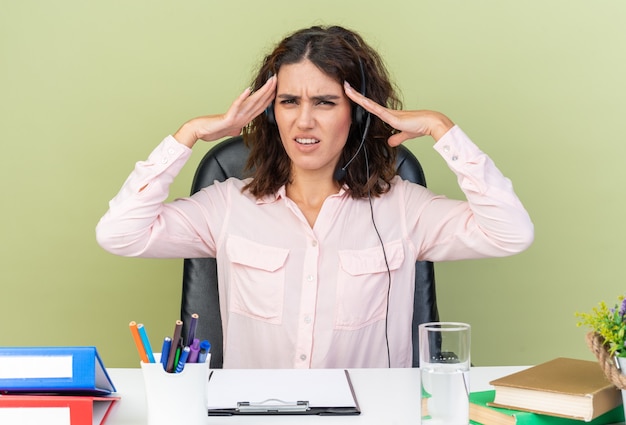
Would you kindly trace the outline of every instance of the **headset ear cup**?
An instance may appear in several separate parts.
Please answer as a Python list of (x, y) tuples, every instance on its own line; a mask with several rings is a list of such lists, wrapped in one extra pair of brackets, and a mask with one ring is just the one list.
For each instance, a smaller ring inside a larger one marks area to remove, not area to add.
[(364, 124), (366, 111), (361, 107), (361, 106), (357, 105), (354, 107), (353, 118), (353, 122), (357, 125), (359, 129), (362, 129)]
[(276, 121), (274, 111), (274, 104), (273, 102), (266, 108), (265, 112), (267, 119), (268, 122), (273, 125), (276, 125)]
[[(358, 127), (362, 131), (368, 114), (366, 110), (360, 105), (355, 105), (353, 113), (353, 121)], [(359, 57), (358, 61), (361, 78), (361, 85), (360, 94), (365, 97), (367, 84), (366, 83), (366, 76), (363, 63)]]

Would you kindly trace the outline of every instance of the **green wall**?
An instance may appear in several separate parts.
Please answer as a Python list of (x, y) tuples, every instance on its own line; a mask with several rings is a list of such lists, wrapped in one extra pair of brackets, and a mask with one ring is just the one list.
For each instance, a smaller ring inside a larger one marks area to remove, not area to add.
[[(512, 258), (437, 264), (438, 298), (442, 319), (471, 322), (473, 329), (473, 362), (477, 365), (532, 364), (558, 356), (592, 358), (573, 313), (592, 309), (600, 300), (613, 301), (623, 291), (625, 219), (626, 143), (622, 124), (626, 115), (626, 1), (532, 0), (522, 2), (449, 0), (390, 0), (371, 4), (362, 0), (274, 1), (147, 0), (103, 1), (65, 0), (0, 0), (0, 135), (2, 142), (0, 230), (0, 345), (96, 345), (109, 367), (137, 366), (138, 358), (127, 327), (130, 320), (146, 323), (154, 342), (170, 332), (179, 308), (182, 260), (123, 259), (106, 253), (95, 243), (94, 226), (136, 161), (144, 158), (163, 137), (175, 131), (184, 120), (201, 114), (222, 112), (248, 83), (263, 54), (284, 35), (304, 25), (338, 23), (358, 30), (383, 54), (408, 108), (438, 109), (448, 114), (488, 153), (513, 181), (536, 226), (536, 243), (526, 252)], [(430, 138), (406, 142), (424, 163), (430, 188), (453, 197), (459, 196), (455, 178), (432, 149)], [(172, 188), (173, 196), (187, 195), (195, 166), (209, 145), (197, 145), (192, 159)]]

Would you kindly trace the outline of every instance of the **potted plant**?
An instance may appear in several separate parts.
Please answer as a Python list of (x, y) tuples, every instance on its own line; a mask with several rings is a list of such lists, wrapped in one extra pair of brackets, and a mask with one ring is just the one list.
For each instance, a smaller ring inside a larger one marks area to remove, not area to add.
[(626, 299), (623, 295), (618, 297), (618, 302), (611, 308), (603, 301), (589, 313), (576, 313), (579, 318), (578, 326), (586, 326), (591, 329), (586, 336), (587, 344), (596, 357), (607, 378), (617, 387), (621, 389), (626, 413)]

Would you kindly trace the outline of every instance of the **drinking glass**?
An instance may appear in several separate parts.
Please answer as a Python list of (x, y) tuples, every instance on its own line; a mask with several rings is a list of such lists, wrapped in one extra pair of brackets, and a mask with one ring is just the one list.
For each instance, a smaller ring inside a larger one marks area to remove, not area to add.
[(421, 425), (469, 425), (469, 381), (470, 359), (470, 324), (455, 322), (432, 322), (419, 325), (419, 344), (421, 388)]

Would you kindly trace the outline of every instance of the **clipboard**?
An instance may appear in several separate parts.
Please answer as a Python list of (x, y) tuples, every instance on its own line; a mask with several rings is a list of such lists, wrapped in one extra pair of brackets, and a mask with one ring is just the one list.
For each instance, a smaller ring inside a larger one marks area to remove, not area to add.
[(211, 372), (208, 387), (208, 416), (249, 415), (360, 415), (360, 409), (348, 371), (341, 369), (218, 369)]

